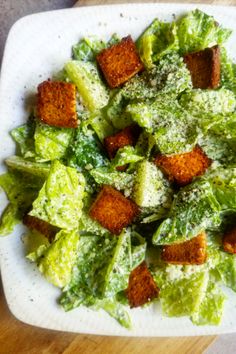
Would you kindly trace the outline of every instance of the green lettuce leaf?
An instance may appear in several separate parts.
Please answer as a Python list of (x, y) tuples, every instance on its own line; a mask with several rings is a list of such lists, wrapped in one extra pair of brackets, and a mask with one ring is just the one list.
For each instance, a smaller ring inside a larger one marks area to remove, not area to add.
[(107, 105), (109, 97), (107, 90), (100, 78), (98, 70), (95, 64), (91, 62), (79, 61), (69, 61), (65, 66), (65, 69), (68, 76), (71, 81), (76, 85), (80, 95), (82, 99), (82, 102), (90, 112), (100, 109)]
[(187, 278), (184, 278), (170, 282), (162, 286), (160, 294), (161, 306), (164, 313), (168, 316), (172, 317), (176, 317), (188, 315), (189, 316), (198, 311), (200, 305), (205, 295), (208, 282), (208, 272), (199, 272)]
[(170, 23), (162, 22), (157, 19), (155, 19), (151, 24), (138, 39), (136, 43), (140, 57), (146, 68), (151, 68), (158, 59), (165, 55), (174, 51), (178, 50), (177, 28), (175, 23)]
[(224, 304), (226, 297), (220, 288), (216, 286), (213, 282), (209, 281), (204, 298), (202, 300), (198, 310), (193, 313), (191, 317), (192, 322), (197, 325), (219, 325), (223, 314)]
[(48, 176), (50, 168), (50, 164), (42, 162), (41, 163), (28, 160), (19, 156), (9, 156), (5, 161), (6, 165), (13, 170), (16, 170), (26, 174), (30, 174), (34, 176), (37, 176), (43, 179), (44, 179)]
[(231, 35), (232, 31), (219, 26), (213, 17), (206, 14), (198, 9), (197, 9), (190, 12), (182, 18), (177, 22), (177, 31), (179, 42), (180, 52), (183, 54), (190, 52), (198, 51), (215, 45), (224, 43), (228, 38)]
[(3, 236), (10, 234), (13, 230), (15, 225), (21, 221), (23, 216), (29, 209), (33, 201), (37, 196), (39, 191), (43, 184), (43, 180), (39, 178), (35, 177), (31, 178), (31, 176), (20, 173), (21, 172), (10, 172), (0, 175), (0, 186), (5, 192), (9, 201), (9, 203), (5, 209), (1, 217), (0, 230), (0, 235)]
[(134, 269), (145, 260), (147, 245), (145, 238), (144, 238), (138, 233), (134, 231), (131, 234), (131, 248), (132, 266), (132, 270)]
[(131, 238), (130, 231), (124, 230), (119, 236), (115, 250), (112, 258), (108, 266), (105, 277), (104, 292), (104, 297), (112, 297), (117, 293), (127, 288), (128, 287), (129, 275), (132, 269), (131, 243)]
[(236, 80), (235, 69), (235, 65), (231, 59), (229, 57), (225, 48), (223, 47), (221, 47), (221, 79), (220, 81), (222, 86), (232, 91), (236, 94)]
[(33, 208), (29, 214), (37, 217), (55, 226), (70, 230), (79, 228), (79, 219), (81, 215), (83, 203), (82, 202), (84, 192), (85, 182), (83, 175), (70, 167), (66, 167), (56, 160), (52, 163), (48, 177), (39, 193), (38, 197), (33, 203)]
[(162, 172), (152, 163), (146, 160), (143, 160), (137, 164), (135, 177), (133, 191), (133, 200), (141, 207), (162, 207), (166, 208), (170, 207), (171, 203), (172, 190), (168, 181), (164, 176)]
[(79, 306), (82, 304), (88, 306), (94, 305), (97, 299), (102, 299), (103, 295), (105, 276), (109, 263), (113, 257), (114, 251), (118, 241), (117, 237), (111, 236), (104, 236), (104, 237), (88, 235), (81, 235), (79, 241), (77, 262), (73, 270), (71, 281), (63, 290), (60, 302), (64, 309), (67, 311)]
[(133, 146), (127, 145), (117, 151), (115, 158), (111, 160), (111, 165), (110, 165), (112, 169), (116, 169), (116, 167), (120, 166), (124, 166), (131, 163), (135, 163), (143, 159), (144, 157), (140, 155), (138, 155), (136, 150)]
[(168, 218), (163, 221), (153, 236), (153, 244), (169, 244), (183, 242), (192, 238), (199, 234), (202, 231), (208, 228), (220, 226), (221, 220), (220, 215), (221, 207), (214, 195), (211, 185), (208, 181), (198, 180), (181, 189), (176, 196), (172, 205)]
[(89, 61), (95, 61), (96, 57), (97, 54), (102, 50), (106, 48), (106, 43), (103, 41), (94, 36), (92, 37), (85, 37), (72, 47), (72, 49), (73, 59), (86, 62)]
[(134, 178), (133, 174), (131, 174), (124, 172), (120, 172), (116, 170), (111, 171), (109, 167), (100, 167), (90, 171), (90, 173), (96, 182), (97, 184), (104, 185), (102, 184), (110, 185), (117, 189), (118, 190), (123, 190), (125, 191), (125, 195), (128, 196), (131, 194), (133, 185)]
[(234, 111), (236, 106), (236, 99), (234, 95), (231, 91), (224, 88), (221, 88), (217, 90), (205, 90), (195, 89), (183, 94), (180, 99), (180, 103), (185, 109), (194, 114), (205, 113), (206, 111), (208, 115), (213, 114), (219, 114), (230, 113)]
[(71, 231), (61, 230), (56, 236), (56, 237), (52, 244), (48, 247), (45, 250), (37, 261), (40, 272), (43, 273), (47, 280), (56, 286), (60, 287), (64, 287), (70, 282), (73, 268), (75, 264), (77, 257), (77, 253), (79, 238), (79, 234), (75, 231)]
[(35, 127), (35, 122), (34, 118), (30, 117), (26, 124), (24, 124), (18, 127), (13, 129), (10, 133), (15, 142), (16, 142), (21, 154), (24, 158), (31, 158), (35, 157), (34, 137)]
[(65, 156), (67, 150), (72, 138), (73, 133), (73, 129), (66, 128), (62, 128), (50, 126), (39, 122), (37, 122), (34, 136), (35, 144), (35, 150), (37, 155), (42, 159), (47, 161), (52, 160), (60, 159)]
[(196, 143), (199, 134), (195, 124), (191, 116), (179, 105), (177, 101), (168, 100), (166, 97), (165, 100), (158, 99), (151, 103), (135, 103), (128, 105), (126, 110), (131, 116), (133, 121), (134, 121), (140, 126), (144, 128), (148, 133), (152, 133), (156, 143), (161, 153), (166, 154), (176, 154), (191, 151)]

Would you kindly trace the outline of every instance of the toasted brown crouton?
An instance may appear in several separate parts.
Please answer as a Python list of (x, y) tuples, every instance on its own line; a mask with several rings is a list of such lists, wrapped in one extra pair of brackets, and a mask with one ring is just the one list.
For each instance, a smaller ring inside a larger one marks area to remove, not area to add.
[(59, 230), (60, 229), (38, 218), (27, 214), (27, 215), (24, 216), (23, 221), (23, 222), (29, 229), (38, 231), (39, 232), (48, 238), (48, 239), (51, 243), (53, 241), (56, 234)]
[(229, 230), (224, 234), (223, 239), (223, 247), (225, 251), (229, 253), (236, 254), (236, 226), (235, 226)]
[(192, 264), (198, 265), (203, 264), (206, 260), (207, 256), (206, 251), (206, 234), (203, 232), (197, 236), (188, 241), (182, 243), (164, 246), (163, 248), (161, 257), (165, 262), (173, 264), (181, 264), (185, 265)]
[(123, 228), (130, 224), (133, 220), (139, 213), (139, 209), (137, 205), (132, 201), (124, 197), (123, 194), (118, 191), (110, 186), (103, 186), (103, 187), (98, 195), (91, 208), (89, 214), (91, 218), (97, 220), (102, 226), (106, 228), (112, 233), (116, 235), (120, 234)]
[(193, 87), (196, 88), (207, 89), (213, 89), (218, 87), (220, 82), (220, 49), (217, 45), (210, 48), (207, 48), (201, 51), (186, 54), (184, 57), (184, 61), (189, 69), (191, 75)]
[(112, 89), (119, 86), (127, 81), (141, 70), (143, 69), (143, 65), (141, 62), (136, 50), (135, 44), (132, 39), (130, 35), (121, 40), (121, 42), (106, 49), (105, 49), (98, 54), (96, 59), (101, 69), (108, 84)]
[(104, 140), (104, 144), (107, 151), (110, 159), (114, 158), (118, 149), (128, 145), (135, 145), (138, 139), (139, 134), (140, 130), (139, 126), (135, 125), (131, 125), (111, 136), (106, 137)]
[(126, 291), (126, 294), (131, 308), (141, 306), (157, 297), (159, 293), (159, 289), (156, 284), (151, 274), (148, 269), (147, 265), (144, 260), (140, 265), (135, 268), (130, 274), (128, 287)]
[(76, 128), (78, 125), (76, 110), (76, 88), (74, 84), (70, 83), (63, 82), (43, 81), (38, 87), (38, 93), (37, 112), (40, 120), (49, 125), (59, 127), (72, 128)]
[(175, 182), (179, 185), (182, 186), (186, 185), (191, 182), (194, 177), (202, 175), (205, 171), (210, 165), (211, 161), (199, 146), (196, 146), (191, 152), (169, 156), (163, 155), (158, 155), (155, 159), (155, 164), (168, 176), (169, 180)]

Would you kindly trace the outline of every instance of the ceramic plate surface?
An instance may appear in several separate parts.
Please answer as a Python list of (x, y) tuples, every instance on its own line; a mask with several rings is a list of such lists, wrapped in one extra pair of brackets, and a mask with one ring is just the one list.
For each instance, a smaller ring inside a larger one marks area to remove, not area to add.
[[(154, 18), (171, 21), (176, 16), (197, 7), (196, 5), (178, 4), (130, 4), (128, 5), (98, 6), (54, 11), (27, 16), (19, 20), (11, 29), (7, 42), (2, 67), (0, 89), (0, 117), (1, 121), (0, 138), (0, 157), (1, 161), (8, 156), (14, 154), (15, 146), (9, 135), (10, 130), (26, 121), (33, 98), (38, 84), (62, 68), (65, 62), (70, 58), (72, 45), (82, 37), (88, 35), (95, 35), (106, 38), (116, 31), (121, 36), (132, 35), (135, 39)], [(130, 331), (123, 328), (103, 311), (96, 312), (82, 307), (66, 313), (60, 308), (56, 301), (60, 293), (58, 289), (47, 283), (34, 266), (25, 259), (24, 248), (21, 238), (26, 229), (18, 224), (13, 235), (0, 239), (0, 261), (3, 284), (6, 297), (10, 310), (20, 320), (32, 325), (58, 330), (107, 335), (142, 336), (182, 336), (220, 334), (236, 331), (236, 297), (230, 290), (226, 290), (228, 297), (226, 304), (222, 323), (219, 327), (211, 326), (198, 327), (193, 325), (188, 318), (168, 318), (161, 315), (159, 305), (153, 305), (148, 308), (130, 310), (134, 329)], [(236, 7), (223, 7), (203, 6), (197, 5), (200, 9), (215, 17), (219, 23), (233, 29), (234, 33), (228, 43), (231, 55), (236, 54)], [(0, 203), (1, 211), (6, 204), (6, 198), (2, 192)], [(2, 163), (0, 171), (5, 171)]]

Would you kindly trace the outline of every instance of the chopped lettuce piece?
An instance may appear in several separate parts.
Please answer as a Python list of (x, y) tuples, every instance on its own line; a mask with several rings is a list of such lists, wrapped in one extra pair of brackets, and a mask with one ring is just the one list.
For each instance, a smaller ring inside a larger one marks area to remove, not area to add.
[(162, 245), (183, 242), (197, 236), (202, 231), (208, 228), (220, 226), (221, 220), (220, 215), (221, 207), (214, 195), (211, 185), (208, 181), (198, 180), (181, 189), (176, 196), (172, 205), (168, 218), (163, 221), (153, 236), (153, 244), (157, 244)]
[(111, 236), (104, 236), (104, 237), (88, 235), (81, 236), (79, 241), (77, 262), (73, 270), (71, 282), (63, 290), (62, 296), (60, 302), (66, 311), (70, 310), (81, 305), (81, 304), (90, 306), (96, 303), (96, 298), (103, 299), (104, 279), (109, 264), (113, 256), (116, 245), (118, 240), (117, 237)]
[(224, 28), (219, 25), (213, 17), (206, 14), (198, 9), (195, 9), (179, 20), (177, 23), (178, 30), (177, 31), (179, 42), (180, 52), (183, 54), (190, 52), (198, 51), (215, 45), (224, 43), (228, 38), (231, 35), (232, 31)]
[(62, 128), (50, 126), (39, 122), (37, 122), (34, 136), (35, 144), (35, 148), (36, 154), (46, 161), (50, 160), (61, 159), (65, 154), (72, 138), (73, 129), (66, 128)]
[(219, 262), (216, 267), (216, 269), (218, 272), (220, 276), (221, 281), (228, 287), (232, 289), (232, 290), (236, 292), (236, 259), (235, 255), (230, 254), (221, 251), (220, 253), (220, 257)]
[(89, 121), (89, 123), (97, 135), (102, 144), (104, 140), (107, 136), (113, 135), (115, 132), (115, 130), (111, 123), (107, 120), (103, 113), (100, 111), (101, 112), (96, 112), (90, 116)]
[(109, 96), (107, 90), (104, 85), (99, 76), (98, 70), (95, 64), (91, 63), (92, 62), (76, 61), (75, 60), (69, 62), (65, 65), (65, 69), (71, 81), (76, 85), (80, 95), (81, 95), (84, 104), (88, 110), (92, 112), (96, 110), (100, 109), (105, 106), (108, 102)]
[(51, 166), (47, 163), (41, 162), (41, 163), (28, 160), (19, 156), (11, 156), (5, 160), (6, 165), (13, 170), (16, 170), (22, 172), (22, 173), (31, 174), (31, 175), (41, 177), (42, 179), (47, 177), (49, 173), (50, 167)]
[(82, 202), (84, 192), (85, 182), (83, 175), (75, 170), (74, 168), (64, 166), (59, 161), (55, 160), (51, 166), (49, 174), (37, 198), (33, 203), (33, 208), (29, 214), (39, 218), (55, 226), (70, 230), (79, 228), (79, 220), (81, 216), (83, 203)]
[(133, 190), (133, 198), (137, 205), (141, 207), (164, 207), (168, 208), (171, 203), (172, 190), (168, 181), (164, 176), (162, 172), (152, 163), (146, 160), (142, 160), (137, 166)]
[(174, 154), (187, 152), (191, 151), (195, 144), (199, 134), (192, 118), (177, 102), (165, 98), (165, 100), (157, 100), (151, 103), (143, 103), (141, 102), (128, 105), (126, 110), (137, 124), (145, 129), (148, 133), (152, 133), (160, 152), (164, 154)]
[(162, 310), (166, 315), (171, 317), (175, 316), (177, 317), (181, 316), (190, 315), (198, 311), (200, 305), (205, 295), (208, 282), (208, 272), (199, 272), (187, 278), (182, 278), (182, 279), (167, 283), (161, 287), (160, 297)]
[(57, 235), (53, 243), (48, 247), (45, 250), (41, 256), (37, 261), (40, 272), (42, 272), (49, 282), (61, 288), (66, 286), (71, 280), (72, 272), (74, 266), (77, 258), (77, 253), (79, 237), (78, 232), (74, 231), (61, 230)]
[(126, 289), (128, 285), (129, 277), (132, 268), (131, 245), (131, 238), (130, 231), (125, 230), (119, 235), (118, 239), (114, 254), (108, 266), (107, 271), (105, 276), (104, 293), (104, 297), (113, 297), (116, 293)]
[(10, 172), (0, 175), (0, 186), (5, 192), (8, 198), (9, 202), (3, 213), (1, 218), (0, 229), (0, 235), (3, 236), (10, 234), (13, 230), (15, 225), (20, 222), (23, 216), (29, 209), (33, 201), (37, 196), (39, 191), (43, 184), (43, 180), (37, 177), (31, 178), (31, 175), (27, 176), (16, 171), (14, 172)]
[(213, 282), (209, 281), (204, 298), (203, 298), (197, 311), (194, 312), (191, 317), (192, 322), (197, 325), (218, 325), (220, 324), (223, 313), (224, 303), (226, 298), (221, 289), (214, 284)]
[(85, 172), (101, 166), (107, 165), (108, 160), (102, 147), (98, 140), (96, 138), (93, 131), (90, 129), (82, 129), (80, 128), (76, 130), (74, 141), (68, 152), (68, 156), (67, 161), (70, 166), (74, 167), (79, 170)]
[(147, 245), (145, 238), (144, 238), (138, 233), (134, 231), (131, 234), (131, 248), (132, 266), (132, 270), (142, 263), (145, 260)]
[(73, 59), (86, 62), (89, 61), (95, 61), (96, 57), (96, 56), (100, 51), (106, 47), (106, 43), (103, 41), (94, 36), (92, 37), (93, 36), (89, 37), (86, 37), (80, 40), (77, 44), (72, 47)]
[(136, 44), (137, 44), (138, 51), (142, 61), (146, 68), (151, 68), (157, 60), (166, 54), (171, 53), (178, 50), (178, 45), (177, 28), (175, 23), (170, 23), (162, 22), (157, 19), (155, 19), (151, 24), (138, 39)]
[(22, 240), (24, 244), (27, 256), (25, 257), (28, 259), (32, 261), (33, 262), (37, 262), (38, 259), (43, 255), (46, 250), (50, 245), (48, 238), (39, 232), (35, 230), (30, 230), (29, 232), (23, 235)]
[(221, 208), (221, 211), (236, 211), (236, 167), (230, 168), (219, 168), (211, 173), (206, 177), (211, 184), (213, 193)]
[(232, 91), (236, 94), (236, 80), (235, 69), (235, 65), (229, 57), (225, 48), (223, 47), (221, 47), (221, 85), (226, 88)]
[(194, 114), (203, 113), (207, 112), (207, 114), (219, 114), (230, 113), (234, 111), (236, 106), (236, 99), (234, 95), (231, 91), (224, 88), (221, 88), (217, 90), (205, 90), (195, 89), (186, 93), (181, 96), (180, 103), (185, 109)]
[(34, 118), (30, 117), (26, 124), (24, 124), (18, 127), (13, 129), (10, 133), (12, 137), (19, 147), (20, 153), (24, 158), (33, 158), (35, 155), (34, 138), (35, 126), (35, 122)]
[(131, 194), (133, 185), (134, 176), (135, 175), (124, 172), (120, 172), (116, 170), (112, 170), (112, 171), (107, 167), (100, 167), (90, 171), (90, 173), (96, 182), (97, 183), (102, 185), (105, 184), (110, 185), (117, 189), (118, 190), (124, 190), (127, 196)]
[(125, 309), (123, 305), (122, 305), (114, 299), (111, 298), (107, 299), (97, 300), (95, 304), (92, 308), (96, 309), (96, 310), (100, 308), (107, 312), (110, 316), (117, 320), (122, 326), (130, 330), (132, 326), (130, 318), (128, 313)]
[(117, 151), (115, 158), (112, 160), (111, 164), (111, 168), (115, 169), (116, 167), (120, 166), (124, 166), (131, 163), (135, 163), (143, 159), (144, 157), (140, 155), (138, 155), (136, 150), (133, 146), (127, 145)]

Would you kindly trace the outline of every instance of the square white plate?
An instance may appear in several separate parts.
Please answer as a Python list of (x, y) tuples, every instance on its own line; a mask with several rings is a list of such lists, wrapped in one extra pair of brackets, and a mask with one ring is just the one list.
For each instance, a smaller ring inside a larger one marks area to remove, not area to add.
[[(120, 36), (131, 34), (135, 39), (155, 17), (169, 21), (173, 20), (174, 14), (178, 15), (195, 8), (197, 5), (175, 4), (131, 4), (127, 5), (100, 6), (54, 11), (27, 16), (18, 21), (11, 30), (7, 42), (2, 67), (0, 87), (0, 117), (1, 121), (0, 138), (0, 157), (1, 161), (8, 156), (14, 154), (15, 146), (8, 133), (12, 128), (25, 122), (38, 84), (49, 77), (63, 67), (64, 63), (70, 58), (72, 45), (85, 35), (95, 35), (107, 38), (116, 31)], [(96, 312), (82, 307), (66, 313), (58, 306), (56, 300), (60, 293), (58, 289), (50, 285), (39, 273), (35, 267), (24, 258), (24, 247), (21, 240), (21, 236), (24, 232), (23, 226), (18, 225), (14, 233), (10, 236), (0, 239), (0, 265), (5, 294), (10, 310), (20, 320), (29, 324), (52, 329), (85, 333), (108, 335), (141, 336), (181, 336), (219, 334), (232, 332), (236, 331), (236, 296), (229, 290), (222, 323), (219, 327), (210, 326), (198, 327), (193, 325), (188, 318), (168, 318), (161, 315), (159, 306), (153, 305), (145, 309), (130, 310), (133, 326), (131, 331), (124, 329), (113, 319), (104, 312)], [(197, 6), (204, 11), (214, 16), (219, 23), (231, 28), (235, 31), (228, 43), (228, 47), (232, 55), (236, 53), (236, 7), (230, 7), (199, 5)], [(1, 211), (6, 204), (6, 200), (2, 192), (0, 203)], [(5, 170), (2, 162), (1, 171)]]

